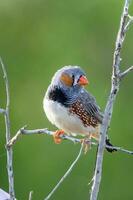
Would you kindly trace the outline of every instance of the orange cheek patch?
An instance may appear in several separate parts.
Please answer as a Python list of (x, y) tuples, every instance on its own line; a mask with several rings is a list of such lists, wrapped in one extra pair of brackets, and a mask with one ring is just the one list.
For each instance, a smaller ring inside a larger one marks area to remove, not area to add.
[(67, 86), (71, 87), (73, 83), (73, 79), (67, 74), (63, 73), (60, 78), (61, 81)]

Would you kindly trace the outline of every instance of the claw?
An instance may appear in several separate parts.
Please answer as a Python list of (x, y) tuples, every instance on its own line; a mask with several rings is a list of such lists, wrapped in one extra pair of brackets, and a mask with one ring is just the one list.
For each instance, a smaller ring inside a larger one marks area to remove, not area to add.
[(62, 140), (60, 137), (60, 135), (63, 135), (64, 134), (64, 130), (57, 130), (53, 135), (54, 141), (56, 144), (60, 144)]
[(91, 149), (91, 140), (87, 138), (82, 139), (81, 140), (80, 139), (81, 143), (83, 143), (83, 147), (84, 153), (85, 155), (88, 151), (89, 150)]

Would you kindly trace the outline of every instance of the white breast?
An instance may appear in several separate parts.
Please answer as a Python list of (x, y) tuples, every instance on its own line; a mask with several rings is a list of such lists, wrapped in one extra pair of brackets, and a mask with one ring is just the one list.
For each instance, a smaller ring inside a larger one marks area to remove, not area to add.
[(79, 117), (74, 114), (69, 113), (68, 108), (65, 107), (60, 104), (60, 103), (52, 101), (53, 100), (49, 100), (46, 98), (44, 98), (43, 105), (44, 110), (46, 114), (46, 115), (50, 122), (60, 129), (63, 129), (66, 133), (71, 134), (80, 134), (89, 135), (91, 133), (95, 132), (96, 130), (95, 128), (91, 126), (87, 127), (84, 126), (82, 122), (79, 118)]

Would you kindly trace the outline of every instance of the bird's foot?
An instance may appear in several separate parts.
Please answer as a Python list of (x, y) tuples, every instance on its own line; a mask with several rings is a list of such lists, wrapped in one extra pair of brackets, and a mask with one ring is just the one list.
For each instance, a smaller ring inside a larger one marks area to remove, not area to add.
[(57, 130), (53, 135), (54, 141), (56, 144), (60, 144), (62, 140), (60, 136), (64, 134), (64, 130)]
[(84, 154), (86, 154), (88, 151), (89, 150), (91, 149), (91, 139), (85, 138), (80, 140), (83, 145)]

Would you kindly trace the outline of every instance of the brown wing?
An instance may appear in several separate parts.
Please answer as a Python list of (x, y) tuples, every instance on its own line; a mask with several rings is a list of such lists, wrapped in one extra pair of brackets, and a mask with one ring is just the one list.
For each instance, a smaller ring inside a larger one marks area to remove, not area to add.
[(85, 127), (90, 126), (96, 127), (97, 125), (102, 123), (103, 116), (100, 110), (100, 109), (96, 103), (95, 98), (88, 93), (87, 91), (83, 90), (80, 96), (81, 97), (78, 97), (77, 101), (70, 106), (70, 112), (74, 114), (78, 115), (78, 117), (82, 120)]
[(83, 104), (86, 111), (87, 111), (88, 115), (92, 116), (94, 119), (98, 121), (98, 123), (100, 123), (101, 125), (103, 118), (103, 113), (102, 113), (100, 108), (97, 104), (95, 98), (89, 93), (85, 90), (84, 89), (81, 93), (80, 100)]
[(82, 103), (80, 103), (82, 102), (78, 100), (78, 101), (72, 104), (70, 108), (70, 113), (75, 114), (81, 119), (85, 127), (90, 126), (96, 127), (99, 123), (97, 119), (96, 119), (86, 111)]

